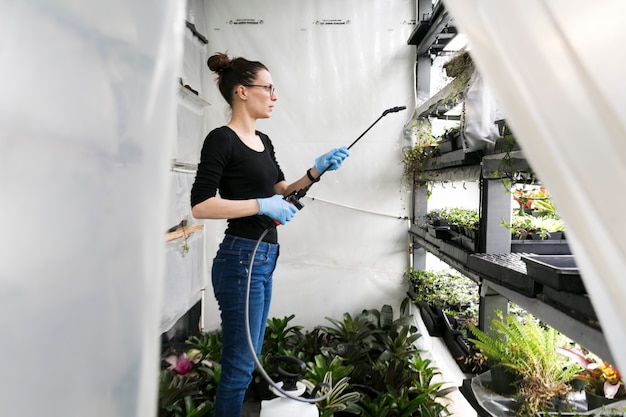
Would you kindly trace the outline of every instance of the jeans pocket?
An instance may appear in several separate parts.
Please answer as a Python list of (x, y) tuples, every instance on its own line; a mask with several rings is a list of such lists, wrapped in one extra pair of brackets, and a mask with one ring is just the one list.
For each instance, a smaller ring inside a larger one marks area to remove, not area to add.
[[(254, 258), (253, 266), (265, 266), (269, 262), (270, 258), (267, 253), (263, 253), (257, 252)], [(251, 263), (252, 254), (253, 250), (242, 249), (241, 254), (240, 261), (243, 266), (247, 269), (250, 267)]]

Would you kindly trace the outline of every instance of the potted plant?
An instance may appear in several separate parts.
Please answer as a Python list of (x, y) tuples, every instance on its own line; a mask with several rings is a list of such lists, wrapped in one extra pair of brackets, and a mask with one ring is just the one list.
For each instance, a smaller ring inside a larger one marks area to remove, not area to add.
[(512, 238), (517, 239), (538, 239), (543, 240), (551, 238), (560, 239), (565, 227), (563, 221), (550, 215), (542, 216), (534, 216), (530, 214), (522, 213), (514, 213), (512, 217), (511, 223), (501, 222), (504, 226), (511, 230)]
[[(270, 364), (269, 358), (278, 355), (297, 358), (307, 363), (307, 372), (302, 382), (308, 386), (310, 396), (321, 381), (333, 387), (329, 397), (317, 405), (322, 417), (341, 417), (360, 412), (362, 416), (384, 416), (417, 415), (439, 417), (449, 415), (446, 404), (440, 401), (446, 392), (442, 388), (443, 383), (433, 380), (440, 372), (428, 359), (422, 358), (414, 342), (421, 336), (414, 325), (414, 319), (409, 313), (410, 299), (402, 301), (399, 317), (395, 317), (392, 307), (386, 304), (380, 309), (363, 310), (359, 315), (344, 314), (342, 319), (327, 318), (331, 326), (319, 325), (309, 332), (303, 332), (301, 326), (291, 325), (294, 315), (278, 319), (268, 319), (268, 323), (261, 363)], [(220, 375), (219, 359), (221, 347), (220, 332), (202, 334), (185, 342), (192, 347), (181, 354), (171, 352), (165, 357), (159, 386), (159, 417), (211, 417), (213, 410), (213, 400)], [(254, 407), (260, 402), (252, 397), (255, 385), (267, 385), (266, 381), (253, 381), (247, 399)]]
[(499, 317), (491, 322), (490, 329), (492, 334), (488, 334), (475, 327), (470, 328), (474, 336), (472, 340), (482, 353), (494, 363), (490, 370), (499, 368), (507, 370), (518, 378), (513, 384), (517, 389), (515, 396), (520, 404), (517, 416), (534, 416), (539, 411), (555, 409), (556, 404), (565, 402), (570, 391), (569, 381), (581, 369), (578, 365), (557, 352), (558, 347), (568, 346), (569, 341), (554, 329), (541, 324), (533, 317), (527, 314), (520, 317), (509, 313), (504, 319), (499, 312)]
[(415, 143), (412, 147), (403, 149), (404, 156), (403, 161), (404, 175), (412, 184), (416, 181), (422, 181), (426, 183), (426, 194), (428, 199), (432, 191), (428, 183), (428, 175), (425, 173), (428, 167), (428, 161), (439, 153), (438, 144), (438, 139), (432, 134), (432, 130), (428, 122), (421, 118), (418, 125), (418, 121), (414, 121), (413, 128), (414, 136), (416, 139)]
[(626, 399), (626, 391), (623, 380), (619, 371), (610, 364), (591, 353), (576, 347), (572, 348), (558, 348), (557, 351), (578, 363), (582, 368), (581, 372), (573, 376), (574, 380), (584, 381), (586, 384), (584, 388), (587, 401), (588, 410), (592, 410), (615, 401)]
[(405, 270), (404, 277), (407, 281), (409, 288), (408, 293), (418, 307), (428, 331), (431, 336), (441, 336), (444, 329), (443, 310), (447, 309), (455, 312), (459, 315), (472, 316), (477, 316), (478, 294), (478, 285), (470, 279), (464, 276), (444, 271), (425, 271), (410, 267)]
[[(195, 337), (186, 341), (193, 347), (180, 354), (172, 350), (163, 360), (168, 366), (163, 368), (160, 373), (159, 388), (158, 417), (181, 416), (211, 416), (213, 411), (213, 401), (221, 371), (221, 365), (213, 359), (211, 352), (215, 352), (214, 346), (221, 346), (221, 339), (213, 334), (207, 334), (206, 337)], [(203, 340), (209, 342), (204, 344)]]

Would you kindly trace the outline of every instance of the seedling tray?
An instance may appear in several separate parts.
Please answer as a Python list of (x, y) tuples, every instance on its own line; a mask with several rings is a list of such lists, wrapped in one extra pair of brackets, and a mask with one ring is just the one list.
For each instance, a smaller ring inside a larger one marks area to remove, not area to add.
[(579, 294), (583, 294), (587, 292), (574, 259), (573, 255), (536, 255), (521, 255), (522, 261), (526, 263), (527, 273), (530, 276), (536, 281), (549, 287), (559, 290)]
[(520, 260), (520, 255), (512, 253), (504, 254), (480, 254), (472, 254), (468, 256), (467, 267), (475, 271), (489, 280), (499, 283), (509, 288), (514, 289), (523, 294), (530, 297), (534, 297), (540, 290), (539, 285), (530, 277), (526, 273), (525, 263)]

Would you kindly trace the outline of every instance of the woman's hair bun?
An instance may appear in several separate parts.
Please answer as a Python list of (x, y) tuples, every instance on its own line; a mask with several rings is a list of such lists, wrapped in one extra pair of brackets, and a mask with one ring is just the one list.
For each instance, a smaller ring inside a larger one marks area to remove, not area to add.
[(207, 59), (207, 64), (209, 69), (215, 72), (220, 73), (227, 69), (231, 67), (231, 61), (227, 54), (223, 53), (216, 53)]

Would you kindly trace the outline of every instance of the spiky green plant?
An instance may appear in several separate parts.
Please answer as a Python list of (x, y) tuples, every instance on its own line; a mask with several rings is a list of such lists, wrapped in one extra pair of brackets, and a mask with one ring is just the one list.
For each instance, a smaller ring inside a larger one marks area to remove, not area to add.
[[(334, 416), (335, 412), (343, 411), (356, 413), (358, 409), (354, 408), (354, 403), (358, 402), (362, 396), (358, 391), (351, 390), (350, 382), (350, 377), (343, 377), (335, 382), (332, 371), (328, 371), (324, 376), (322, 383), (325, 384), (320, 390), (320, 395), (324, 395), (330, 389), (332, 393), (325, 399), (315, 403), (320, 411), (320, 417), (330, 417)], [(315, 389), (315, 384), (308, 380), (302, 380), (302, 382), (310, 392)]]
[(469, 329), (476, 338), (470, 339), (483, 354), (499, 365), (512, 371), (521, 377), (518, 388), (518, 396), (522, 402), (517, 416), (534, 416), (539, 410), (550, 410), (553, 406), (553, 400), (565, 400), (570, 389), (568, 382), (580, 369), (577, 364), (557, 353), (557, 347), (567, 346), (570, 341), (554, 329), (543, 325), (531, 316), (527, 315), (520, 317), (510, 314), (503, 319), (500, 312), (498, 319), (492, 320), (490, 327), (492, 334), (489, 335), (472, 325)]

